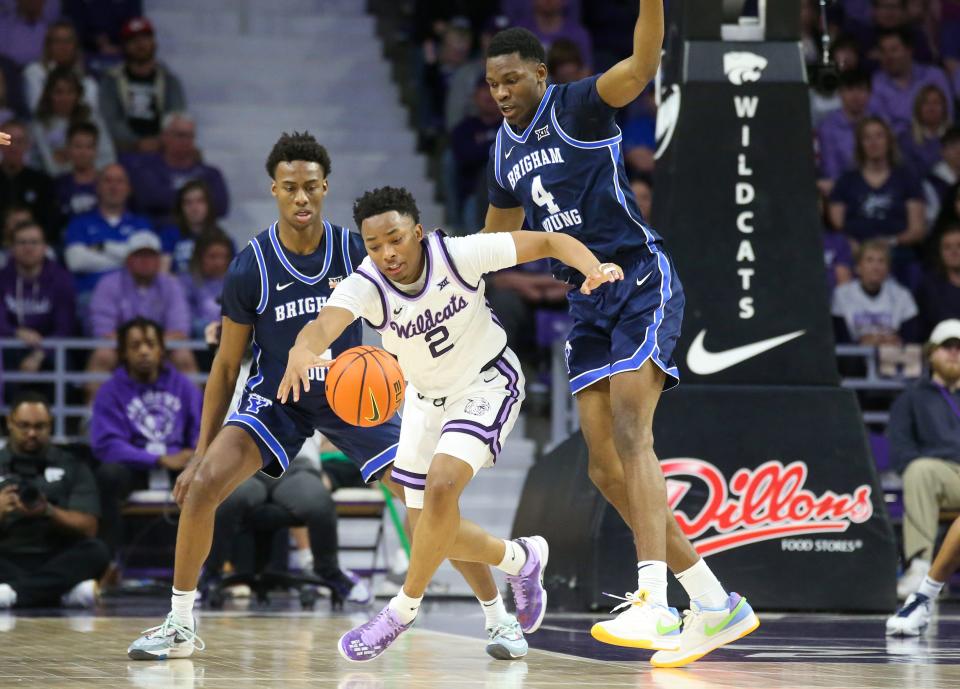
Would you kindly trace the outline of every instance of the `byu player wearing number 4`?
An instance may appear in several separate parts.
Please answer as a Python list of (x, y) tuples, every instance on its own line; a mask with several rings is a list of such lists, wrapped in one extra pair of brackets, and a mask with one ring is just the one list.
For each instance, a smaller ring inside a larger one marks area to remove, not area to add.
[(276, 397), (283, 403), (311, 394), (310, 369), (330, 364), (325, 350), (360, 317), (382, 333), (384, 349), (396, 355), (408, 381), (393, 479), (405, 487), (405, 499), (414, 531), (408, 574), (400, 592), (375, 618), (345, 634), (337, 645), (342, 656), (354, 662), (369, 661), (381, 654), (414, 621), (427, 585), (445, 557), (494, 565), (507, 573), (517, 601), (517, 617), (525, 632), (535, 632), (543, 618), (547, 598), (541, 582), (548, 558), (547, 542), (539, 536), (502, 541), (475, 527), (465, 529), (460, 519), (459, 496), (479, 469), (493, 465), (517, 417), (523, 397), (523, 378), (516, 356), (506, 347), (506, 335), (485, 301), (483, 274), (546, 257), (562, 261), (584, 276), (581, 289), (584, 293), (623, 277), (618, 265), (601, 263), (582, 243), (568, 236), (526, 232), (447, 239), (438, 231), (425, 237), (415, 202), (407, 190), (385, 187), (366, 193), (354, 205), (354, 215), (368, 254), (356, 271), (339, 284), (318, 316), (298, 336)]
[[(747, 634), (760, 624), (744, 598), (725, 591), (682, 533), (667, 506), (664, 480), (653, 449), (652, 420), (660, 393), (679, 382), (672, 354), (680, 330), (684, 299), (681, 285), (660, 238), (640, 215), (626, 177), (615, 113), (641, 93), (658, 69), (663, 37), (663, 1), (642, 0), (633, 40), (633, 54), (603, 74), (563, 85), (548, 85), (544, 49), (533, 34), (523, 29), (508, 29), (494, 36), (487, 51), (486, 78), (505, 119), (491, 148), (488, 170), (489, 205), (484, 232), (515, 231), (526, 221), (532, 229), (566, 233), (581, 240), (603, 261), (615, 261), (624, 267), (625, 279), (598, 296), (568, 293), (573, 324), (566, 346), (571, 391), (577, 399), (582, 428), (589, 450), (589, 475), (633, 531), (638, 561), (638, 590), (614, 609), (627, 608), (616, 619), (596, 624), (591, 632), (596, 639), (612, 644), (660, 650), (652, 658), (653, 665), (680, 666)], [(675, 610), (666, 606), (667, 563), (691, 597), (691, 611), (682, 624)], [(579, 276), (564, 266), (555, 266), (555, 275), (576, 285)]]
[[(380, 480), (398, 496), (402, 489), (385, 475), (394, 460), (400, 429), (396, 422), (364, 430), (343, 422), (328, 408), (323, 383), (327, 369), (315, 365), (307, 374), (315, 383), (311, 392), (294, 405), (275, 404), (274, 395), (282, 378), (289, 350), (303, 325), (313, 319), (332, 292), (335, 283), (349, 275), (366, 255), (359, 236), (326, 221), (321, 215), (331, 164), (326, 150), (309, 134), (282, 135), (267, 158), (266, 166), (278, 206), (279, 220), (252, 240), (231, 265), (224, 289), (221, 342), (205, 389), (200, 435), (195, 456), (178, 478), (173, 494), (182, 510), (177, 539), (172, 608), (164, 623), (147, 631), (131, 644), (127, 654), (136, 661), (188, 657), (201, 644), (192, 612), (200, 569), (210, 550), (215, 509), (241, 483), (259, 470), (275, 478), (284, 472), (305, 441), (317, 428), (358, 465), (365, 481)], [(528, 647), (512, 616), (506, 612), (488, 567), (473, 563), (455, 563), (484, 605), (491, 655), (523, 655)], [(224, 421), (244, 352), (252, 338), (254, 361), (237, 411)], [(333, 355), (361, 343), (359, 323), (328, 344)], [(318, 573), (345, 598), (353, 584), (338, 570)]]

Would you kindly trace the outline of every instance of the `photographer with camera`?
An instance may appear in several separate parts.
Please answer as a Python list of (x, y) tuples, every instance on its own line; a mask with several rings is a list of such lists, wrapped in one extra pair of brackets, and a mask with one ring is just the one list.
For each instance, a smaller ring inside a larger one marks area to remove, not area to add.
[(9, 436), (7, 446), (0, 450), (0, 602), (0, 608), (63, 605), (90, 607), (97, 601), (96, 581), (108, 566), (109, 554), (105, 545), (95, 538), (100, 510), (98, 493), (92, 470), (64, 450), (51, 445), (52, 416), (46, 399), (34, 391), (23, 391), (13, 399), (7, 421)]

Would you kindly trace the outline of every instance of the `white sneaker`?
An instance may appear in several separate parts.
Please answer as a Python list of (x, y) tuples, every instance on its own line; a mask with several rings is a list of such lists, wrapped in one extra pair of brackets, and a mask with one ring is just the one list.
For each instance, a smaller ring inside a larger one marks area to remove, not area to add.
[(14, 606), (17, 600), (17, 592), (8, 584), (4, 583), (0, 583), (0, 610), (8, 609)]
[(927, 629), (933, 610), (933, 601), (923, 594), (915, 593), (909, 596), (899, 611), (886, 620), (886, 634), (893, 636), (919, 636)]
[(69, 591), (61, 596), (61, 603), (64, 607), (77, 608), (92, 608), (99, 602), (99, 588), (97, 580), (93, 579), (89, 579), (81, 582), (76, 585)]
[(700, 658), (719, 647), (737, 640), (753, 632), (760, 625), (759, 620), (745, 598), (736, 593), (730, 593), (726, 605), (718, 610), (701, 609), (695, 602), (691, 603), (692, 609), (684, 612), (683, 628), (678, 649), (674, 651), (665, 650), (654, 654), (650, 662), (656, 667), (682, 667)]
[(902, 601), (918, 590), (924, 578), (928, 573), (931, 563), (927, 561), (918, 559), (914, 559), (898, 580), (897, 585), (897, 597)]
[(613, 645), (637, 648), (660, 650), (675, 650), (679, 648), (682, 621), (676, 609), (662, 606), (648, 601), (649, 593), (643, 589), (633, 593), (626, 593), (622, 603), (613, 608), (612, 613), (623, 608), (627, 608), (612, 620), (596, 623), (591, 630), (591, 634), (596, 640)]

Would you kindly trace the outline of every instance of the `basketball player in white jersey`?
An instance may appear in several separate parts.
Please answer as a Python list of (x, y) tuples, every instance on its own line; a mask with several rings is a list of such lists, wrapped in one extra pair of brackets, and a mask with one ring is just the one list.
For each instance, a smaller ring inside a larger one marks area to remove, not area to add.
[(354, 662), (369, 661), (381, 654), (414, 621), (427, 585), (440, 563), (447, 558), (487, 563), (505, 571), (514, 590), (519, 624), (526, 633), (536, 631), (544, 617), (546, 598), (541, 579), (549, 556), (546, 540), (537, 536), (504, 542), (475, 527), (466, 531), (460, 523), (459, 496), (478, 470), (493, 465), (519, 413), (524, 381), (516, 356), (506, 346), (506, 334), (485, 301), (483, 274), (551, 256), (584, 274), (583, 293), (623, 277), (618, 265), (601, 263), (580, 241), (563, 234), (520, 232), (449, 239), (437, 231), (425, 237), (414, 198), (404, 189), (386, 187), (367, 193), (354, 204), (354, 215), (368, 254), (358, 269), (339, 284), (316, 319), (302, 329), (288, 358), (287, 369), (276, 396), (282, 402), (298, 400), (302, 390), (309, 391), (309, 369), (331, 363), (319, 355), (358, 317), (382, 333), (383, 348), (397, 356), (408, 385), (392, 479), (403, 486), (414, 533), (409, 569), (402, 589), (376, 617), (342, 636), (337, 647), (343, 657)]

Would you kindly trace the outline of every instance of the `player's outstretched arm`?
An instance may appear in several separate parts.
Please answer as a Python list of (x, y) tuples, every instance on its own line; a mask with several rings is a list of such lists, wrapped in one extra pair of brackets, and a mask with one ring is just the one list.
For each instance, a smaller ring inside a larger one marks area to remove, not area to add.
[(287, 367), (277, 393), (277, 398), (284, 404), (292, 394), (292, 402), (299, 402), (301, 385), (305, 393), (310, 389), (309, 373), (310, 369), (330, 365), (331, 361), (323, 358), (319, 353), (325, 352), (330, 346), (356, 318), (353, 313), (346, 309), (334, 306), (324, 306), (316, 318), (308, 324), (299, 332), (293, 347), (289, 352)]
[(510, 233), (515, 243), (518, 264), (546, 258), (553, 258), (580, 271), (586, 277), (580, 289), (582, 293), (588, 294), (594, 289), (607, 282), (612, 282), (623, 279), (622, 269), (614, 263), (601, 263), (583, 243), (571, 236), (561, 233), (519, 231)]
[(207, 449), (222, 426), (232, 398), (241, 366), (243, 357), (251, 337), (252, 326), (235, 322), (225, 315), (222, 319), (220, 341), (204, 390), (200, 429), (196, 449), (193, 457), (178, 477), (173, 490), (173, 498), (181, 507), (186, 497), (192, 478)]
[(522, 228), (525, 217), (523, 207), (505, 208), (500, 208), (489, 204), (484, 226), (480, 232), (515, 232)]
[(11, 141), (10, 135), (0, 131), (0, 145), (10, 145)]
[(649, 82), (655, 77), (660, 61), (664, 31), (664, 21), (663, 0), (641, 0), (638, 20), (634, 30), (632, 55), (613, 66), (597, 79), (597, 90), (602, 100), (612, 107), (621, 108), (637, 98)]

